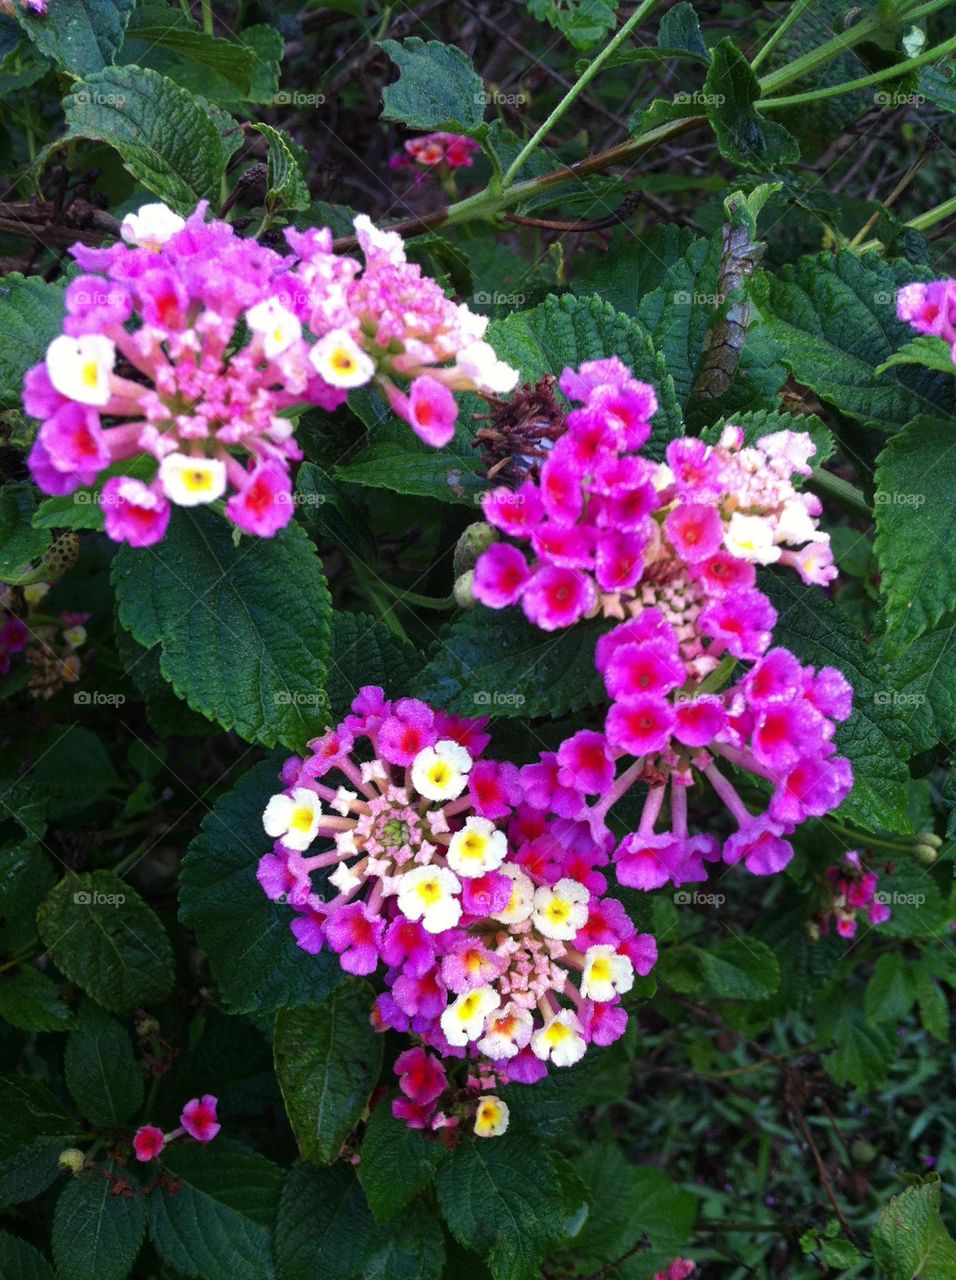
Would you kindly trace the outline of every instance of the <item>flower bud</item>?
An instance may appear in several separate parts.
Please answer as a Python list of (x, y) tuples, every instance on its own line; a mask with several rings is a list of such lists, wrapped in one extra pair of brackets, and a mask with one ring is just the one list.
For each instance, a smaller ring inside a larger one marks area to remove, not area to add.
[(84, 1153), (76, 1148), (63, 1149), (58, 1158), (59, 1169), (63, 1172), (70, 1172), (73, 1176), (77, 1176), (83, 1171), (86, 1161)]
[(460, 609), (472, 609), (476, 603), (473, 593), (474, 570), (468, 570), (456, 579), (453, 589), (453, 595), (455, 602)]
[(873, 1163), (878, 1154), (877, 1150), (872, 1143), (862, 1139), (856, 1139), (851, 1143), (850, 1150), (850, 1154), (854, 1164), (861, 1166), (865, 1166)]
[(921, 840), (913, 846), (913, 852), (917, 860), (924, 865), (931, 865), (938, 859), (938, 847)]
[(500, 538), (499, 532), (489, 524), (483, 521), (470, 524), (461, 534), (455, 548), (453, 560), (453, 572), (457, 578), (474, 568), (479, 557), (486, 549)]

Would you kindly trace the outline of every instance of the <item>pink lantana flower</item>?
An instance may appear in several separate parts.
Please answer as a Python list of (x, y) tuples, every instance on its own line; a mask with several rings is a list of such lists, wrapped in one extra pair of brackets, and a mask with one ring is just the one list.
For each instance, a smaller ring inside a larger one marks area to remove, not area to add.
[(188, 1101), (184, 1107), (180, 1118), (183, 1129), (197, 1141), (204, 1143), (212, 1141), (220, 1131), (221, 1126), (217, 1119), (217, 1110), (218, 1100), (214, 1095), (206, 1094)]

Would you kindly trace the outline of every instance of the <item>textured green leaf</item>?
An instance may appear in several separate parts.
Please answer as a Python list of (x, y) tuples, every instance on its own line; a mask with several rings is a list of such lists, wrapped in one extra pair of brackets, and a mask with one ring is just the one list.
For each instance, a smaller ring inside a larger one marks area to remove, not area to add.
[(255, 877), (259, 859), (273, 848), (262, 828), (262, 814), (271, 795), (281, 789), (276, 759), (264, 761), (243, 776), (235, 788), (222, 797), (204, 821), (183, 862), (180, 899), (182, 923), (195, 931), (200, 946), (208, 954), (224, 1003), (235, 1013), (251, 1012), (266, 1013), (281, 1007), (322, 999), (343, 979), (337, 958), (327, 950), (313, 957), (298, 947), (288, 925), (294, 915), (289, 907), (268, 900)]
[(486, 1258), (494, 1280), (538, 1280), (541, 1260), (560, 1242), (564, 1233), (560, 1210), (560, 1183), (543, 1147), (525, 1136), (507, 1134), (490, 1142), (461, 1142), (439, 1170), (437, 1184), (439, 1205), (452, 1233), (464, 1247)]
[(945, 374), (956, 375), (956, 364), (953, 360), (952, 347), (941, 338), (928, 336), (920, 336), (909, 342), (876, 369), (877, 376), (895, 365), (915, 363)]
[(35, 491), (32, 485), (26, 482), (18, 483), (8, 482), (0, 488), (0, 581), (16, 582), (18, 571), (27, 573), (35, 566), (51, 542), (49, 531), (33, 529), (31, 523), (35, 500)]
[(42, 1193), (58, 1176), (58, 1156), (60, 1151), (79, 1135), (57, 1098), (40, 1081), (22, 1076), (0, 1077), (0, 1114), (4, 1118), (0, 1128), (0, 1206), (30, 1200)]
[(180, 699), (162, 675), (161, 664), (162, 645), (158, 643), (146, 649), (115, 619), (114, 633), (117, 652), (125, 674), (145, 700), (146, 713), (149, 723), (156, 733), (163, 737), (181, 737), (191, 735), (207, 735), (209, 724), (204, 717), (193, 711)]
[(745, 56), (730, 39), (725, 37), (713, 48), (711, 65), (703, 87), (704, 103), (722, 155), (739, 165), (762, 171), (771, 170), (780, 165), (796, 163), (800, 155), (798, 143), (783, 126), (762, 116), (755, 105), (760, 97), (760, 85)]
[(854, 788), (837, 813), (842, 817), (873, 830), (884, 828), (907, 832), (911, 825), (905, 809), (905, 784), (909, 776), (905, 724), (892, 698), (892, 682), (878, 649), (869, 648), (843, 616), (819, 590), (804, 586), (781, 574), (767, 574), (759, 582), (770, 597), (779, 614), (774, 633), (775, 642), (791, 649), (805, 662), (818, 666), (834, 666), (841, 670), (854, 688), (853, 715), (838, 727), (835, 740), (839, 752), (850, 758), (854, 773)]
[(271, 1234), (282, 1186), (283, 1170), (266, 1158), (235, 1141), (220, 1136), (208, 1146), (187, 1141), (168, 1147), (163, 1155), (163, 1163), (176, 1180), (175, 1189), (163, 1187), (149, 1197), (149, 1236), (163, 1261), (178, 1274), (198, 1280), (274, 1280)]
[(82, 812), (117, 783), (117, 777), (108, 753), (99, 735), (78, 725), (72, 725), (64, 731), (61, 726), (53, 726), (42, 732), (33, 734), (24, 748), (24, 757), (32, 761), (30, 780), (46, 798), (47, 813), (51, 819), (61, 819)]
[(776, 958), (768, 946), (751, 938), (736, 937), (724, 938), (709, 946), (692, 948), (707, 982), (707, 994), (713, 998), (741, 1000), (762, 1000), (775, 992), (780, 984), (780, 970)]
[(63, 0), (57, 6), (55, 13), (39, 18), (14, 5), (13, 12), (23, 29), (41, 53), (51, 58), (73, 76), (83, 76), (100, 70), (112, 62), (123, 41), (135, 0)]
[(72, 1013), (63, 1000), (61, 991), (49, 977), (33, 968), (16, 969), (0, 974), (0, 1019), (22, 1029), (32, 1031), (62, 1031), (67, 1029), (72, 1021)]
[(616, 19), (616, 5), (602, 0), (529, 0), (528, 9), (533, 16), (546, 21), (565, 36), (576, 49), (588, 49), (603, 39), (614, 27)]
[(895, 318), (895, 295), (902, 285), (927, 276), (927, 271), (900, 260), (885, 261), (870, 253), (862, 257), (845, 250), (839, 253), (804, 257), (773, 274), (758, 272), (752, 288), (771, 334), (782, 342), (782, 359), (797, 380), (811, 389), (825, 402), (870, 427), (893, 432), (923, 412), (956, 422), (956, 379), (915, 365), (897, 366), (877, 375), (877, 368), (912, 336), (912, 329)]
[(839, 988), (818, 1011), (818, 1038), (821, 1044), (833, 1043), (836, 1047), (822, 1059), (826, 1071), (838, 1085), (852, 1085), (864, 1089), (883, 1082), (896, 1052), (895, 1037), (885, 1030), (871, 1026), (864, 1015), (862, 994)]
[(377, 1232), (373, 1237), (362, 1275), (362, 1280), (408, 1280), (411, 1276), (418, 1280), (437, 1280), (445, 1274), (445, 1242), (439, 1219), (433, 1208), (421, 1202), (415, 1202), (399, 1217), (393, 1220), (385, 1230)]
[(53, 1272), (45, 1257), (29, 1243), (5, 1231), (0, 1231), (0, 1280), (54, 1280)]
[(253, 50), (243, 43), (218, 37), (205, 32), (185, 14), (165, 3), (145, 2), (141, 0), (128, 24), (123, 61), (132, 61), (127, 55), (129, 42), (140, 43), (148, 49), (166, 50), (222, 77), (232, 85), (238, 97), (244, 97), (250, 92), (256, 56)]
[(297, 750), (326, 725), (323, 693), (331, 606), (320, 562), (303, 530), (294, 523), (271, 539), (251, 538), (235, 546), (228, 524), (213, 513), (178, 510), (165, 541), (140, 551), (124, 546), (114, 559), (113, 578), (121, 623), (147, 648), (161, 644), (161, 672), (193, 709), (248, 739), (271, 746), (280, 741)]
[[(141, 1195), (119, 1196), (113, 1194), (113, 1184), (100, 1171), (89, 1171), (67, 1183), (61, 1192), (54, 1212), (51, 1243), (53, 1255), (59, 1274), (72, 1280), (125, 1280), (132, 1268), (144, 1237), (146, 1225), (146, 1198)], [(118, 1167), (115, 1175), (122, 1175)]]
[(395, 636), (385, 624), (367, 614), (340, 611), (333, 614), (327, 691), (333, 719), (341, 719), (347, 712), (360, 687), (368, 684), (381, 686), (389, 698), (404, 696), (410, 691), (415, 675), (421, 670), (421, 659), (414, 647)]
[(873, 1258), (887, 1280), (950, 1280), (956, 1272), (956, 1243), (948, 1233), (939, 1213), (940, 1185), (938, 1177), (934, 1176), (931, 1180), (919, 1186), (912, 1186), (890, 1200), (881, 1211), (872, 1235)]
[(218, 108), (156, 72), (142, 67), (117, 67), (93, 73), (73, 85), (63, 104), (67, 126), (67, 138), (83, 138), (101, 141), (113, 147), (132, 176), (181, 214), (191, 213), (199, 199), (217, 199), (227, 162), (242, 141), (238, 124)]
[(645, 230), (613, 233), (607, 251), (594, 250), (579, 252), (575, 259), (575, 270), (568, 286), (577, 296), (597, 295), (617, 311), (632, 317), (637, 317), (639, 303), (644, 296), (663, 285), (671, 268), (686, 256), (691, 244), (706, 243), (689, 228), (670, 223), (657, 223)]
[(170, 942), (157, 916), (135, 891), (111, 871), (101, 870), (64, 878), (41, 905), (38, 915), (40, 934), (52, 960), (63, 973), (106, 1009), (124, 1014), (169, 994), (173, 981), (173, 960)]
[(886, 598), (886, 648), (891, 657), (899, 656), (906, 645), (937, 624), (953, 607), (956, 588), (956, 508), (952, 502), (956, 484), (956, 439), (953, 426), (924, 415), (914, 420), (888, 443), (877, 461), (875, 504), (877, 534), (874, 546), (880, 568), (881, 589)]
[[(13, 954), (22, 949), (37, 936), (36, 923), (36, 908), (56, 882), (58, 877), (51, 858), (37, 843), (29, 839), (3, 846), (0, 850), (0, 945), (6, 954)], [(4, 805), (12, 799), (8, 792), (4, 797)], [(10, 816), (4, 808), (0, 808), (4, 817)]]
[(387, 1102), (382, 1102), (372, 1113), (361, 1148), (361, 1161), (358, 1172), (368, 1203), (377, 1222), (387, 1221), (434, 1180), (438, 1168), (447, 1153), (447, 1148), (433, 1135), (409, 1128), (404, 1121), (394, 1117)]
[(897, 1023), (908, 1014), (916, 999), (916, 972), (910, 961), (896, 953), (885, 953), (878, 958), (864, 992), (864, 1010), (867, 1020), (873, 1025), (884, 1023)]
[(252, 127), (266, 138), (268, 145), (266, 192), (266, 201), (270, 209), (306, 210), (310, 206), (311, 198), (306, 177), (308, 166), (308, 153), (285, 133), (266, 124), (258, 123)]
[(48, 283), (38, 276), (24, 277), (16, 272), (0, 279), (0, 408), (18, 407), (21, 401), (23, 376), (28, 369), (43, 359), (49, 342), (61, 332), (64, 309), (64, 286)]
[(303, 1158), (320, 1163), (332, 1162), (365, 1109), (381, 1068), (382, 1039), (371, 1024), (370, 1016), (374, 993), (368, 983), (349, 977), (320, 1004), (281, 1010), (276, 1019), (274, 1050), (276, 1070), (290, 1121)]
[(520, 717), (557, 716), (603, 701), (604, 686), (594, 666), (594, 649), (598, 637), (609, 628), (605, 622), (588, 622), (551, 634), (532, 626), (516, 608), (499, 612), (478, 608), (468, 611), (443, 631), (438, 651), (416, 680), (416, 694), (434, 705), (457, 714)]
[(143, 1077), (134, 1059), (132, 1041), (126, 1029), (112, 1016), (89, 1001), (80, 1010), (75, 1029), (68, 1036), (64, 1057), (66, 1082), (74, 1099), (83, 1115), (95, 1126), (115, 1126), (129, 1120), (142, 1104), (144, 1092)]
[(487, 129), (483, 124), (486, 100), (483, 82), (474, 70), (470, 58), (459, 48), (436, 41), (424, 41), (416, 36), (401, 41), (385, 40), (380, 45), (400, 70), (400, 79), (384, 88), (382, 118), (399, 122), (412, 129), (445, 130), (472, 136), (482, 136)]
[(752, 413), (733, 414), (711, 425), (701, 432), (701, 438), (708, 443), (717, 444), (724, 425), (733, 424), (743, 429), (745, 445), (751, 445), (764, 436), (785, 430), (808, 433), (817, 448), (812, 460), (814, 466), (819, 466), (833, 454), (835, 445), (832, 433), (815, 414), (794, 414), (778, 411), (757, 411)]

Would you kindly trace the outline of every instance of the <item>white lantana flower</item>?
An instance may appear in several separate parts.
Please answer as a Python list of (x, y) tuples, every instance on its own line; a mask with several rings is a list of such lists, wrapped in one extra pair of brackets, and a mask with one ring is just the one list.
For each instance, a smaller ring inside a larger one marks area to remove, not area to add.
[(329, 882), (334, 885), (340, 894), (346, 894), (357, 887), (362, 883), (361, 879), (353, 874), (347, 863), (344, 861), (339, 863), (335, 870), (329, 877)]
[(348, 389), (352, 389), (366, 384), (374, 377), (375, 363), (346, 330), (333, 330), (320, 339), (310, 351), (309, 360), (320, 376), (331, 386)]
[(538, 932), (549, 938), (566, 941), (571, 940), (587, 920), (590, 894), (585, 886), (569, 878), (562, 878), (553, 886), (541, 885), (535, 891), (533, 903), (533, 923)]
[(634, 981), (634, 969), (630, 958), (617, 952), (616, 948), (610, 945), (594, 945), (587, 950), (580, 986), (581, 995), (598, 1003), (612, 1000), (616, 994), (623, 994), (632, 989)]
[(441, 740), (432, 747), (425, 747), (415, 758), (412, 764), (411, 779), (416, 792), (430, 800), (443, 802), (457, 798), (464, 791), (472, 764), (472, 759), (468, 751), (454, 740)]
[(464, 828), (453, 835), (446, 856), (447, 864), (462, 877), (469, 878), (479, 877), (490, 871), (495, 870), (502, 864), (507, 852), (507, 840), (505, 834), (486, 818), (470, 816), (466, 820)]
[(570, 1010), (562, 1010), (534, 1034), (531, 1041), (531, 1049), (539, 1059), (552, 1062), (556, 1066), (571, 1066), (582, 1058), (586, 1050), (586, 1043), (581, 1033), (581, 1026), (574, 1012)]
[(299, 319), (276, 299), (270, 298), (259, 303), (248, 310), (245, 317), (251, 331), (262, 336), (264, 352), (267, 358), (271, 359), (287, 349), (302, 336), (302, 328)]
[(528, 919), (532, 915), (534, 894), (534, 886), (529, 876), (519, 867), (512, 863), (505, 863), (500, 868), (500, 872), (512, 879), (513, 885), (509, 902), (503, 911), (493, 914), (491, 918), (504, 924), (516, 924)]
[(110, 377), (115, 364), (116, 354), (114, 342), (102, 334), (87, 334), (75, 337), (63, 334), (51, 340), (46, 353), (46, 369), (53, 387), (62, 395), (82, 404), (100, 407), (105, 406), (111, 396)]
[(495, 1095), (482, 1095), (478, 1100), (474, 1126), (474, 1131), (477, 1136), (483, 1138), (500, 1136), (507, 1131), (510, 1114), (508, 1105)]
[(290, 794), (280, 793), (271, 797), (263, 814), (263, 826), (267, 834), (274, 839), (280, 839), (287, 848), (300, 852), (306, 851), (316, 836), (322, 811), (321, 801), (313, 790), (303, 787), (295, 787)]
[(477, 341), (459, 352), (456, 359), (456, 367), (470, 379), (480, 391), (496, 395), (506, 394), (514, 390), (519, 380), (519, 371), (500, 360), (492, 346), (484, 341)]
[(724, 533), (724, 545), (732, 555), (750, 562), (767, 565), (778, 560), (781, 554), (780, 548), (773, 543), (773, 531), (769, 523), (764, 517), (734, 512)]
[(488, 1016), (500, 1006), (500, 996), (491, 986), (482, 986), (460, 996), (444, 1010), (440, 1020), (442, 1030), (451, 1045), (461, 1047), (470, 1042), (477, 1040), (483, 1033)]
[(511, 1001), (488, 1020), (484, 1036), (478, 1043), (478, 1051), (493, 1061), (512, 1058), (529, 1043), (533, 1029), (532, 1013)]
[(461, 892), (461, 884), (457, 876), (448, 868), (427, 865), (417, 867), (401, 875), (398, 882), (398, 908), (409, 920), (421, 920), (424, 930), (433, 933), (439, 933), (456, 925), (461, 917), (462, 907), (457, 895)]
[(161, 202), (145, 204), (136, 212), (127, 214), (122, 221), (120, 231), (123, 240), (130, 245), (158, 252), (169, 239), (185, 227), (185, 220)]
[(212, 502), (223, 496), (227, 483), (226, 465), (222, 460), (191, 456), (178, 452), (168, 454), (160, 463), (159, 476), (165, 496), (177, 506), (192, 507)]

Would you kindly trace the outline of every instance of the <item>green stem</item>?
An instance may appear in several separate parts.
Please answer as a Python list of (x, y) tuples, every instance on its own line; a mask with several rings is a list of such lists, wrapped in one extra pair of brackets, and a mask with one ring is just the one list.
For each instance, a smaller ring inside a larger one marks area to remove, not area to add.
[(783, 20), (774, 30), (766, 42), (751, 61), (751, 68), (756, 72), (757, 68), (763, 63), (772, 51), (792, 27), (797, 20), (809, 6), (812, 0), (796, 0)]
[(905, 837), (899, 838), (907, 842), (902, 843), (860, 832), (847, 827), (840, 823), (824, 817), (823, 824), (835, 834), (850, 841), (860, 849), (871, 850), (881, 850), (901, 857), (911, 855), (913, 846)]
[(583, 73), (539, 128), (526, 143), (504, 174), (502, 181), (503, 189), (511, 186), (517, 173), (555, 125), (583, 92), (610, 56), (617, 50), (643, 18), (649, 14), (660, 0), (644, 0)]
[(906, 225), (916, 230), (924, 231), (928, 229), (952, 215), (956, 214), (956, 194), (943, 203), (907, 221)]
[(213, 17), (211, 0), (201, 0), (202, 15), (203, 21), (203, 29), (206, 34), (213, 35)]
[(0, 965), (0, 974), (4, 973), (13, 968), (19, 967), (40, 954), (36, 943), (31, 943), (30, 945), (22, 949), (2, 965)]
[(832, 500), (854, 514), (869, 519), (873, 519), (873, 511), (860, 490), (838, 476), (819, 467), (815, 467), (811, 476), (807, 483), (807, 488), (821, 497)]
[(755, 105), (764, 113), (769, 110), (819, 101), (863, 89), (887, 80), (896, 79), (930, 63), (940, 61), (956, 49), (956, 35), (948, 40), (916, 57), (862, 77), (835, 85), (816, 88), (807, 92), (781, 97), (763, 98)]

